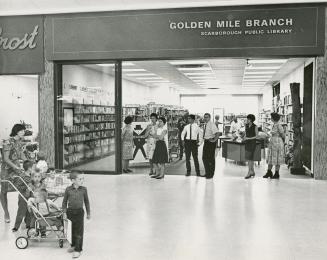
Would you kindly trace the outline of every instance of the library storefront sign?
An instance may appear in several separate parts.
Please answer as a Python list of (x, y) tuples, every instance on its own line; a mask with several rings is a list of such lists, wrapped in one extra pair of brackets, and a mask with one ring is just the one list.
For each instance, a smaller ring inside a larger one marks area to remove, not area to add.
[(43, 54), (44, 50), (43, 41), (43, 16), (18, 16), (16, 17), (0, 17), (0, 74), (38, 74), (44, 72), (44, 58)]

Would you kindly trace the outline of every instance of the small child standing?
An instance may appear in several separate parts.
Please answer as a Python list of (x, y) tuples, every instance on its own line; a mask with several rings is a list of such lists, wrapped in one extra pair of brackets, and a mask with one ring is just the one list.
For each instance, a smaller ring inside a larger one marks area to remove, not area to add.
[(63, 200), (62, 207), (64, 214), (64, 218), (68, 218), (72, 223), (72, 232), (71, 247), (67, 252), (73, 252), (73, 258), (78, 258), (81, 254), (83, 246), (84, 226), (84, 211), (83, 206), (85, 205), (86, 210), (87, 214), (87, 219), (91, 219), (90, 210), (90, 205), (86, 187), (82, 186), (84, 179), (83, 175), (78, 172), (74, 171), (70, 173), (70, 178), (74, 184), (66, 188)]
[(30, 226), (30, 215), (28, 211), (27, 204), (27, 200), (30, 196), (30, 191), (27, 185), (25, 184), (29, 184), (31, 180), (31, 177), (33, 164), (31, 161), (27, 160), (23, 162), (23, 166), (24, 172), (20, 176), (23, 180), (23, 181), (19, 178), (15, 178), (15, 184), (17, 188), (20, 193), (18, 196), (18, 207), (14, 228), (11, 230), (14, 232), (18, 231), (19, 228), (24, 218), (27, 230)]

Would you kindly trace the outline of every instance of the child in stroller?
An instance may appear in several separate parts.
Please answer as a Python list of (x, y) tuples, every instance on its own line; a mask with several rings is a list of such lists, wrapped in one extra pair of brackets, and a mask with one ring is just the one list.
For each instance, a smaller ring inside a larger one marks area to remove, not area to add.
[(56, 226), (58, 232), (63, 233), (64, 229), (63, 224), (63, 214), (61, 210), (56, 206), (54, 202), (48, 199), (48, 195), (47, 190), (43, 189), (34, 193), (34, 197), (28, 198), (28, 207), (29, 211), (32, 211), (31, 222), (31, 228), (34, 228), (35, 234), (29, 234), (32, 235), (38, 235), (39, 230), (41, 234), (41, 238), (46, 238), (46, 231), (51, 231), (55, 232), (55, 230), (51, 227)]

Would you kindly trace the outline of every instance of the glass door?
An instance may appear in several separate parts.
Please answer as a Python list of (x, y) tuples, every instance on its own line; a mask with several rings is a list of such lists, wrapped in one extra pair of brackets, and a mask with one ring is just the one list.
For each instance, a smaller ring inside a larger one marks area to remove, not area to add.
[(57, 142), (59, 161), (59, 165), (66, 169), (72, 169), (86, 172), (107, 173), (116, 171), (116, 111), (115, 78), (115, 63), (108, 63), (106, 64), (81, 64), (73, 65), (69, 64), (61, 66), (61, 84), (60, 93), (58, 93), (58, 106), (57, 108), (59, 121), (58, 128), (59, 133)]

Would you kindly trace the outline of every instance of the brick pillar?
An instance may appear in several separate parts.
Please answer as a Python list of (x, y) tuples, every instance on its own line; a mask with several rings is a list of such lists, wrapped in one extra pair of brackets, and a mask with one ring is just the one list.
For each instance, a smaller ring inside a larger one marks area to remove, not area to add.
[(327, 180), (327, 115), (327, 52), (327, 7), (326, 9), (325, 32), (325, 53), (323, 57), (318, 57), (317, 60), (316, 81), (315, 92), (315, 119), (314, 123), (313, 156), (313, 172), (316, 179), (322, 179)]
[(47, 161), (50, 167), (54, 167), (55, 163), (55, 136), (54, 113), (54, 71), (52, 62), (45, 61), (45, 72), (39, 76), (39, 134), (40, 150), (44, 151), (46, 156)]

